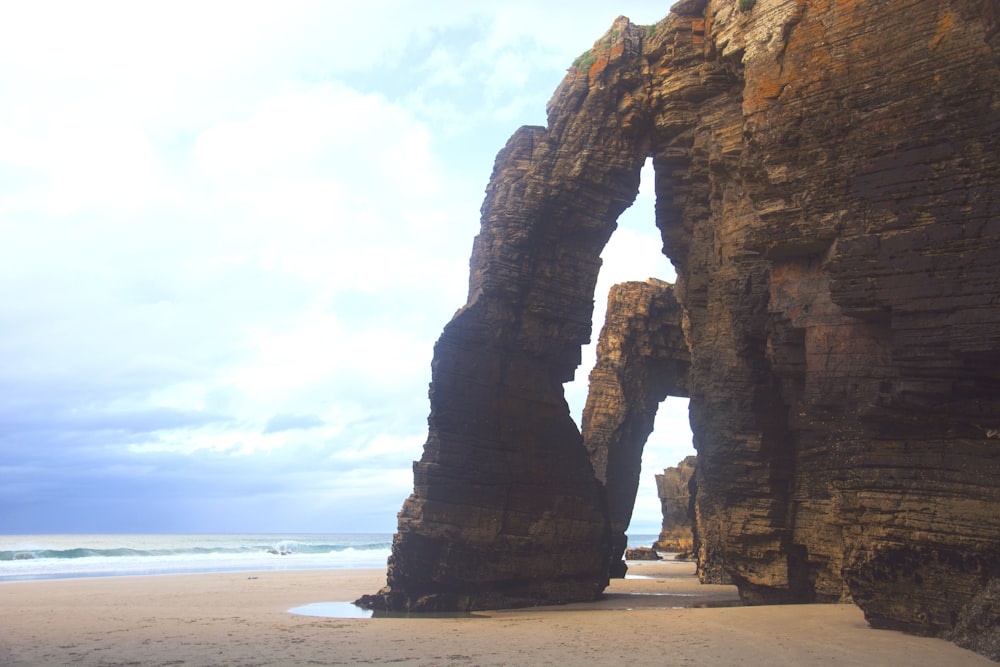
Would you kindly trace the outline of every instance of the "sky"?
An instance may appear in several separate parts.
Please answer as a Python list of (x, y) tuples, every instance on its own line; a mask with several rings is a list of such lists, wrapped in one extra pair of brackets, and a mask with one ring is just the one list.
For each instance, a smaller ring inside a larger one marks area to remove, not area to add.
[[(426, 436), (432, 344), (466, 297), (468, 261), (495, 155), (519, 125), (545, 123), (545, 106), (573, 59), (592, 45), (621, 13), (644, 25), (662, 19), (672, 3), (635, 0), (544, 3), (535, 0), (402, 2), (45, 2), (3, 3), (0, 15), (0, 533), (257, 532), (393, 532)], [(653, 221), (652, 175), (646, 170), (638, 201), (625, 214), (604, 256), (592, 337), (597, 341), (608, 287), (623, 280), (674, 279)], [(660, 515), (653, 474), (692, 453), (685, 399), (667, 399), (647, 448), (631, 533), (658, 533)], [(579, 424), (595, 352), (589, 345), (566, 397)]]

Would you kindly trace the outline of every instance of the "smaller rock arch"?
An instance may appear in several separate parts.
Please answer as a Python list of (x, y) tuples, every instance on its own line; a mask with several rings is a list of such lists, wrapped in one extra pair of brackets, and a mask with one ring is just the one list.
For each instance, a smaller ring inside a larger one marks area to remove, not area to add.
[(583, 437), (595, 474), (606, 487), (612, 542), (610, 573), (612, 577), (624, 576), (626, 568), (622, 556), (627, 545), (625, 532), (630, 522), (638, 488), (643, 448), (653, 428), (658, 406), (668, 396), (686, 397), (690, 360), (690, 354), (682, 326), (683, 312), (674, 295), (672, 284), (653, 278), (643, 282), (628, 282), (616, 285), (609, 292), (606, 319), (599, 338), (596, 364), (590, 375), (590, 387), (582, 421)]

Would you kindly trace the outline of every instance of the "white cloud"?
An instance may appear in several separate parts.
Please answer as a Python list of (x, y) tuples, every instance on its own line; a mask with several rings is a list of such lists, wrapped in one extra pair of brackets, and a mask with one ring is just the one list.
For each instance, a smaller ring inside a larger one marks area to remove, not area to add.
[(43, 119), (12, 119), (0, 128), (0, 153), (3, 161), (30, 177), (32, 185), (0, 205), (0, 212), (33, 210), (63, 217), (79, 209), (96, 208), (128, 213), (155, 195), (159, 164), (153, 147), (140, 127), (128, 116), (109, 115), (105, 109), (77, 105), (71, 114), (58, 115)]
[[(360, 93), (340, 83), (326, 82), (301, 90), (291, 91), (263, 100), (248, 118), (221, 122), (204, 131), (195, 142), (194, 158), (201, 171), (222, 185), (235, 183), (252, 187), (260, 181), (293, 181), (305, 176), (358, 181), (370, 188), (381, 183), (383, 173), (393, 177), (403, 196), (423, 196), (428, 187), (438, 187), (430, 178), (439, 170), (429, 168), (434, 158), (429, 152), (429, 132), (404, 109), (387, 101), (383, 95)], [(405, 169), (387, 170), (386, 159), (401, 159)]]
[(254, 352), (253, 357), (231, 372), (223, 382), (237, 388), (254, 402), (273, 401), (280, 395), (314, 386), (326, 380), (339, 378), (354, 385), (369, 384), (386, 391), (398, 382), (410, 386), (415, 379), (429, 375), (431, 337), (403, 336), (398, 328), (376, 328), (355, 330), (334, 313), (310, 312), (281, 331), (261, 331), (250, 335)]
[[(445, 1), (416, 5), (399, 0), (363, 4), (334, 2), (39, 2), (0, 6), (0, 227), (0, 394), (0, 446), (21, 486), (16, 499), (20, 526), (41, 531), (73, 502), (82, 511), (132, 494), (151, 507), (183, 489), (213, 499), (211, 506), (230, 514), (238, 494), (264, 488), (308, 529), (323, 529), (339, 509), (304, 486), (342, 502), (348, 489), (362, 493), (391, 520), (413, 482), (408, 469), (426, 435), (427, 391), (433, 342), (465, 297), (469, 253), (494, 156), (518, 124), (543, 122), (545, 104), (571, 60), (611, 25), (616, 12), (644, 11), (656, 20), (667, 8), (650, 0), (608, 10), (605, 3), (581, 2), (569, 8), (522, 0), (500, 4)], [(607, 254), (607, 266), (635, 266), (648, 238), (622, 230), (615, 237), (625, 254)], [(165, 506), (153, 514), (168, 522), (185, 516)], [(270, 428), (283, 423), (313, 424), (310, 428)], [(127, 475), (142, 470), (142, 490)], [(323, 505), (324, 514), (294, 510)]]

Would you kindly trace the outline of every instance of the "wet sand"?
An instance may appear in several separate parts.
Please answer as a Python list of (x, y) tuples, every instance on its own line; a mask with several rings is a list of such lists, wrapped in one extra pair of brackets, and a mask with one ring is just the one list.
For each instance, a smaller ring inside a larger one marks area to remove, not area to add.
[(343, 665), (368, 664), (433, 665), (578, 665), (601, 664), (661, 665), (996, 665), (985, 658), (944, 641), (870, 629), (854, 605), (732, 606), (736, 597), (733, 587), (699, 585), (688, 562), (633, 563), (629, 579), (613, 581), (604, 600), (596, 603), (489, 612), (446, 618), (342, 618), (292, 614), (289, 609), (324, 602), (346, 602), (382, 587), (385, 576), (382, 570), (341, 570), (146, 576), (0, 583), (0, 665)]

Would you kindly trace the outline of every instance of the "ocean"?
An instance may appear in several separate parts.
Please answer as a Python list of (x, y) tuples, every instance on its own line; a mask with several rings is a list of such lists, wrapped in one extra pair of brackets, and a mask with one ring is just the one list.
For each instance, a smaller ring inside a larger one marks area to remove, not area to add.
[[(178, 535), (156, 534), (128, 535), (0, 535), (0, 582), (9, 581), (116, 576), (249, 571), (361, 568), (385, 569), (392, 542), (392, 534), (188, 534)], [(629, 535), (629, 546), (652, 544), (657, 535)]]
[(136, 575), (312, 569), (366, 568), (385, 568), (392, 541), (392, 534), (189, 534), (183, 535), (136, 534), (132, 535), (0, 535), (0, 582), (6, 581)]

